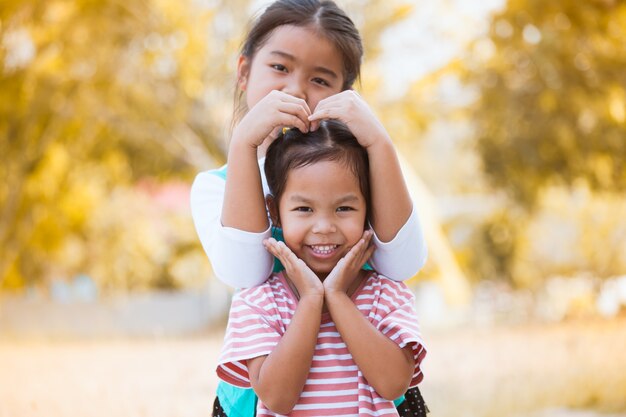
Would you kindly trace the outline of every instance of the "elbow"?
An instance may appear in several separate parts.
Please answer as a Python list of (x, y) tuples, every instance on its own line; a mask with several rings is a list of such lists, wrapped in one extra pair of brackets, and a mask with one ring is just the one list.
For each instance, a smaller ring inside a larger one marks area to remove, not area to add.
[(418, 254), (417, 269), (416, 273), (424, 267), (428, 258), (428, 248), (425, 242), (422, 242), (421, 249)]
[(372, 386), (381, 397), (387, 400), (393, 401), (405, 394), (408, 389), (412, 379), (413, 373), (413, 368), (406, 367), (401, 370), (397, 370), (386, 374), (385, 377), (377, 381), (376, 384), (372, 383)]
[(257, 381), (253, 386), (253, 388), (260, 401), (264, 404), (264, 406), (274, 413), (281, 415), (286, 415), (292, 412), (300, 397), (301, 390), (297, 390), (292, 386), (285, 386), (274, 382), (269, 385), (265, 385)]
[(263, 403), (268, 409), (274, 413), (281, 415), (286, 415), (291, 413), (298, 401), (299, 397), (294, 399), (286, 398), (287, 396), (283, 395), (279, 394), (270, 398), (263, 398), (259, 397)]
[(393, 382), (386, 384), (379, 389), (375, 387), (378, 394), (383, 398), (390, 401), (393, 401), (405, 394), (408, 389), (409, 385), (409, 381), (396, 381), (395, 383)]
[(237, 288), (248, 288), (262, 284), (271, 274), (273, 263), (273, 258), (262, 267), (264, 268), (259, 268), (257, 264), (241, 262), (241, 259), (224, 252), (217, 251), (209, 257), (212, 263), (214, 274), (220, 281), (230, 286)]
[(406, 268), (403, 272), (404, 280), (408, 279), (418, 274), (426, 264), (428, 256), (428, 250), (425, 244), (419, 246), (413, 258), (413, 262), (406, 262)]
[(265, 404), (270, 411), (279, 415), (286, 415), (290, 414), (293, 409), (295, 405), (295, 404), (290, 405), (276, 404), (276, 406), (272, 406)]
[(409, 265), (410, 269), (409, 273), (411, 277), (416, 275), (425, 265), (427, 261), (428, 257), (428, 249), (423, 238), (419, 245), (416, 246), (416, 252), (414, 258), (414, 262)]

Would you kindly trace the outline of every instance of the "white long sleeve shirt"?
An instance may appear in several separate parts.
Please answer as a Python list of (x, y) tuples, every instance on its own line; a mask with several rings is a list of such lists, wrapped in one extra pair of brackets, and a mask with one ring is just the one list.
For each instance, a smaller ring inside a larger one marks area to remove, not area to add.
[[(192, 186), (190, 199), (192, 215), (197, 233), (217, 277), (225, 283), (236, 288), (246, 288), (261, 284), (268, 278), (273, 270), (274, 258), (262, 245), (263, 240), (271, 237), (271, 227), (260, 233), (249, 232), (221, 225), (221, 217), (225, 188), (226, 165), (220, 169), (205, 171), (198, 174)], [(397, 281), (403, 281), (415, 275), (424, 265), (427, 257), (427, 249), (417, 212), (414, 205), (412, 212), (407, 221), (390, 242), (381, 242), (374, 232), (373, 241), (376, 248), (369, 263), (379, 273)], [(264, 157), (259, 162), (264, 194), (269, 192), (264, 173)]]

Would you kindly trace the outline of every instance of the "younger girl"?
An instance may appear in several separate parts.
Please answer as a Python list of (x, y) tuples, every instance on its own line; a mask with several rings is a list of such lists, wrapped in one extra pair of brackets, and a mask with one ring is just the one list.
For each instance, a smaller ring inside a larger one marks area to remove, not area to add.
[[(321, 124), (317, 131), (305, 134), (291, 128), (270, 146), (265, 163), (265, 172), (271, 193), (267, 199), (273, 223), (282, 228), (284, 243), (269, 238), (265, 246), (286, 267), (284, 272), (272, 275), (263, 285), (240, 291), (233, 299), (225, 341), (218, 368), (218, 376), (228, 383), (242, 387), (253, 387), (259, 398), (257, 415), (357, 415), (398, 416), (393, 400), (422, 380), (420, 364), (425, 354), (413, 306), (413, 295), (404, 284), (393, 281), (375, 272), (361, 269), (375, 249), (369, 243), (373, 233), (366, 229), (371, 200), (367, 153), (343, 123), (328, 121)], [(405, 415), (425, 415), (422, 401)]]

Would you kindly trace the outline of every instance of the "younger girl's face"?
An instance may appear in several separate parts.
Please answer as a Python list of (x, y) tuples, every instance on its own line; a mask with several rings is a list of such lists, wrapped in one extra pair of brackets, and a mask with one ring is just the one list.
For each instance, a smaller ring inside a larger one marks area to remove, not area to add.
[(323, 280), (339, 261), (362, 237), (366, 218), (366, 201), (360, 190), (358, 179), (344, 163), (335, 161), (322, 161), (289, 171), (284, 191), (278, 203), (278, 213), (286, 245), (301, 259)]
[(284, 25), (276, 28), (265, 42), (256, 52), (252, 58), (240, 57), (238, 65), (239, 87), (246, 93), (246, 103), (249, 110), (270, 92), (274, 90), (282, 91), (306, 101), (312, 113), (319, 101), (342, 91), (343, 81), (343, 62), (342, 55), (332, 42), (309, 28), (290, 25)]

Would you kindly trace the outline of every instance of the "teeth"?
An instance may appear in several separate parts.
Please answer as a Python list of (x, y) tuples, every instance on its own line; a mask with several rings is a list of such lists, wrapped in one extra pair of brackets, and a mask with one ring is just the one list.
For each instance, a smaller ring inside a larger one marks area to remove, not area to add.
[(329, 254), (339, 246), (337, 245), (311, 245), (312, 249), (315, 253), (324, 255)]

